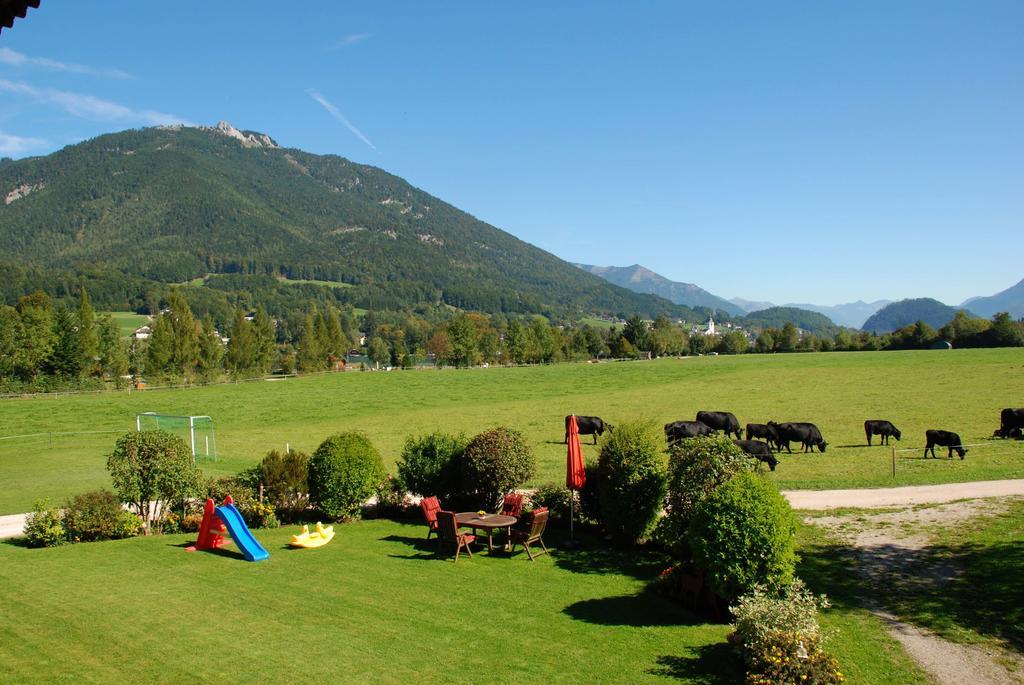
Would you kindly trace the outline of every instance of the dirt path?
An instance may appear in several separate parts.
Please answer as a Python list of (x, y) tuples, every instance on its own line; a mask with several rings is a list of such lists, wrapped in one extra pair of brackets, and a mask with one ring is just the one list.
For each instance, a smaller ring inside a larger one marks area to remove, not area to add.
[(818, 511), (840, 508), (883, 508), (921, 504), (932, 504), (967, 499), (1014, 496), (1024, 496), (1024, 479), (983, 481), (935, 485), (911, 486), (871, 489), (820, 490), (797, 490), (783, 491), (793, 508)]
[[(878, 591), (862, 599), (864, 605), (886, 624), (892, 637), (901, 643), (911, 658), (939, 684), (995, 685), (1024, 683), (1024, 657), (1014, 651), (950, 641), (930, 631), (901, 621), (877, 600), (888, 591), (913, 592), (915, 587), (950, 584), (963, 571), (952, 562), (924, 563), (924, 555), (931, 542), (930, 531), (943, 527), (967, 526), (975, 517), (997, 514), (1006, 508), (1009, 498), (961, 500), (924, 508), (916, 507), (873, 514), (857, 513), (839, 516), (806, 517), (805, 521), (825, 528), (849, 544), (857, 556), (859, 573)], [(851, 501), (834, 506), (858, 506)]]

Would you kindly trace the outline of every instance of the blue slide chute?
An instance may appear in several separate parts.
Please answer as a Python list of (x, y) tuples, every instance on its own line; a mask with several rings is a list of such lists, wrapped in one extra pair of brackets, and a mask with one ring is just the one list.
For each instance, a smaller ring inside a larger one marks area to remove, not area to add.
[(237, 508), (232, 504), (226, 504), (216, 508), (217, 515), (225, 525), (231, 537), (243, 554), (246, 560), (251, 562), (260, 561), (268, 558), (269, 554), (255, 538), (252, 534)]

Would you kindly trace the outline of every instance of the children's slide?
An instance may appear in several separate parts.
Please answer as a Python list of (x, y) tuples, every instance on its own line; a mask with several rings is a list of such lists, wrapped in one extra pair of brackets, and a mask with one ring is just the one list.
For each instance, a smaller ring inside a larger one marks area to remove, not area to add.
[(269, 554), (255, 538), (249, 529), (237, 508), (232, 503), (216, 507), (216, 514), (223, 522), (233, 540), (243, 554), (246, 560), (251, 562), (260, 561), (268, 558)]

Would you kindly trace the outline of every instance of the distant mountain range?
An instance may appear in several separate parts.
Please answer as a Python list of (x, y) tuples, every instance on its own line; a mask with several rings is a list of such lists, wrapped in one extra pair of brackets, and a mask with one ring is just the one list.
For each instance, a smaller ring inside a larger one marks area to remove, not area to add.
[[(1012, 287), (989, 297), (968, 298), (959, 308), (950, 307), (933, 299), (925, 298), (894, 302), (890, 300), (862, 301), (833, 305), (823, 305), (804, 303), (790, 303), (779, 306), (771, 302), (733, 298), (726, 300), (693, 284), (672, 281), (640, 265), (622, 267), (575, 264), (580, 268), (597, 275), (615, 284), (638, 292), (656, 294), (683, 306), (713, 308), (738, 317), (768, 310), (788, 312), (799, 310), (821, 314), (837, 325), (877, 332), (890, 332), (921, 319), (937, 328), (947, 323), (960, 308), (969, 308), (969, 313), (988, 318), (998, 312), (1007, 311), (1015, 318), (1024, 317), (1024, 279)], [(821, 328), (821, 321), (812, 319), (817, 324), (814, 328)], [(931, 322), (941, 320), (937, 325)]]
[(626, 267), (606, 266), (596, 266), (584, 264), (574, 264), (579, 268), (596, 275), (616, 285), (641, 293), (657, 295), (677, 304), (689, 307), (701, 307), (720, 310), (734, 316), (741, 316), (746, 313), (742, 308), (693, 284), (672, 281), (638, 264)]
[(988, 318), (999, 312), (1008, 312), (1013, 318), (1018, 319), (1024, 317), (1024, 279), (1015, 285), (994, 295), (986, 297), (974, 297), (964, 301), (961, 306), (969, 309), (979, 315)]

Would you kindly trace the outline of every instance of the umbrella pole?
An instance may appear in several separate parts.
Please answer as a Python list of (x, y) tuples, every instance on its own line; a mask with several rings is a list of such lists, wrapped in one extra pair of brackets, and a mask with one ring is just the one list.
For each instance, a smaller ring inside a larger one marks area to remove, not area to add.
[(573, 509), (575, 496), (575, 492), (572, 490), (570, 490), (570, 541), (574, 541), (574, 520)]

